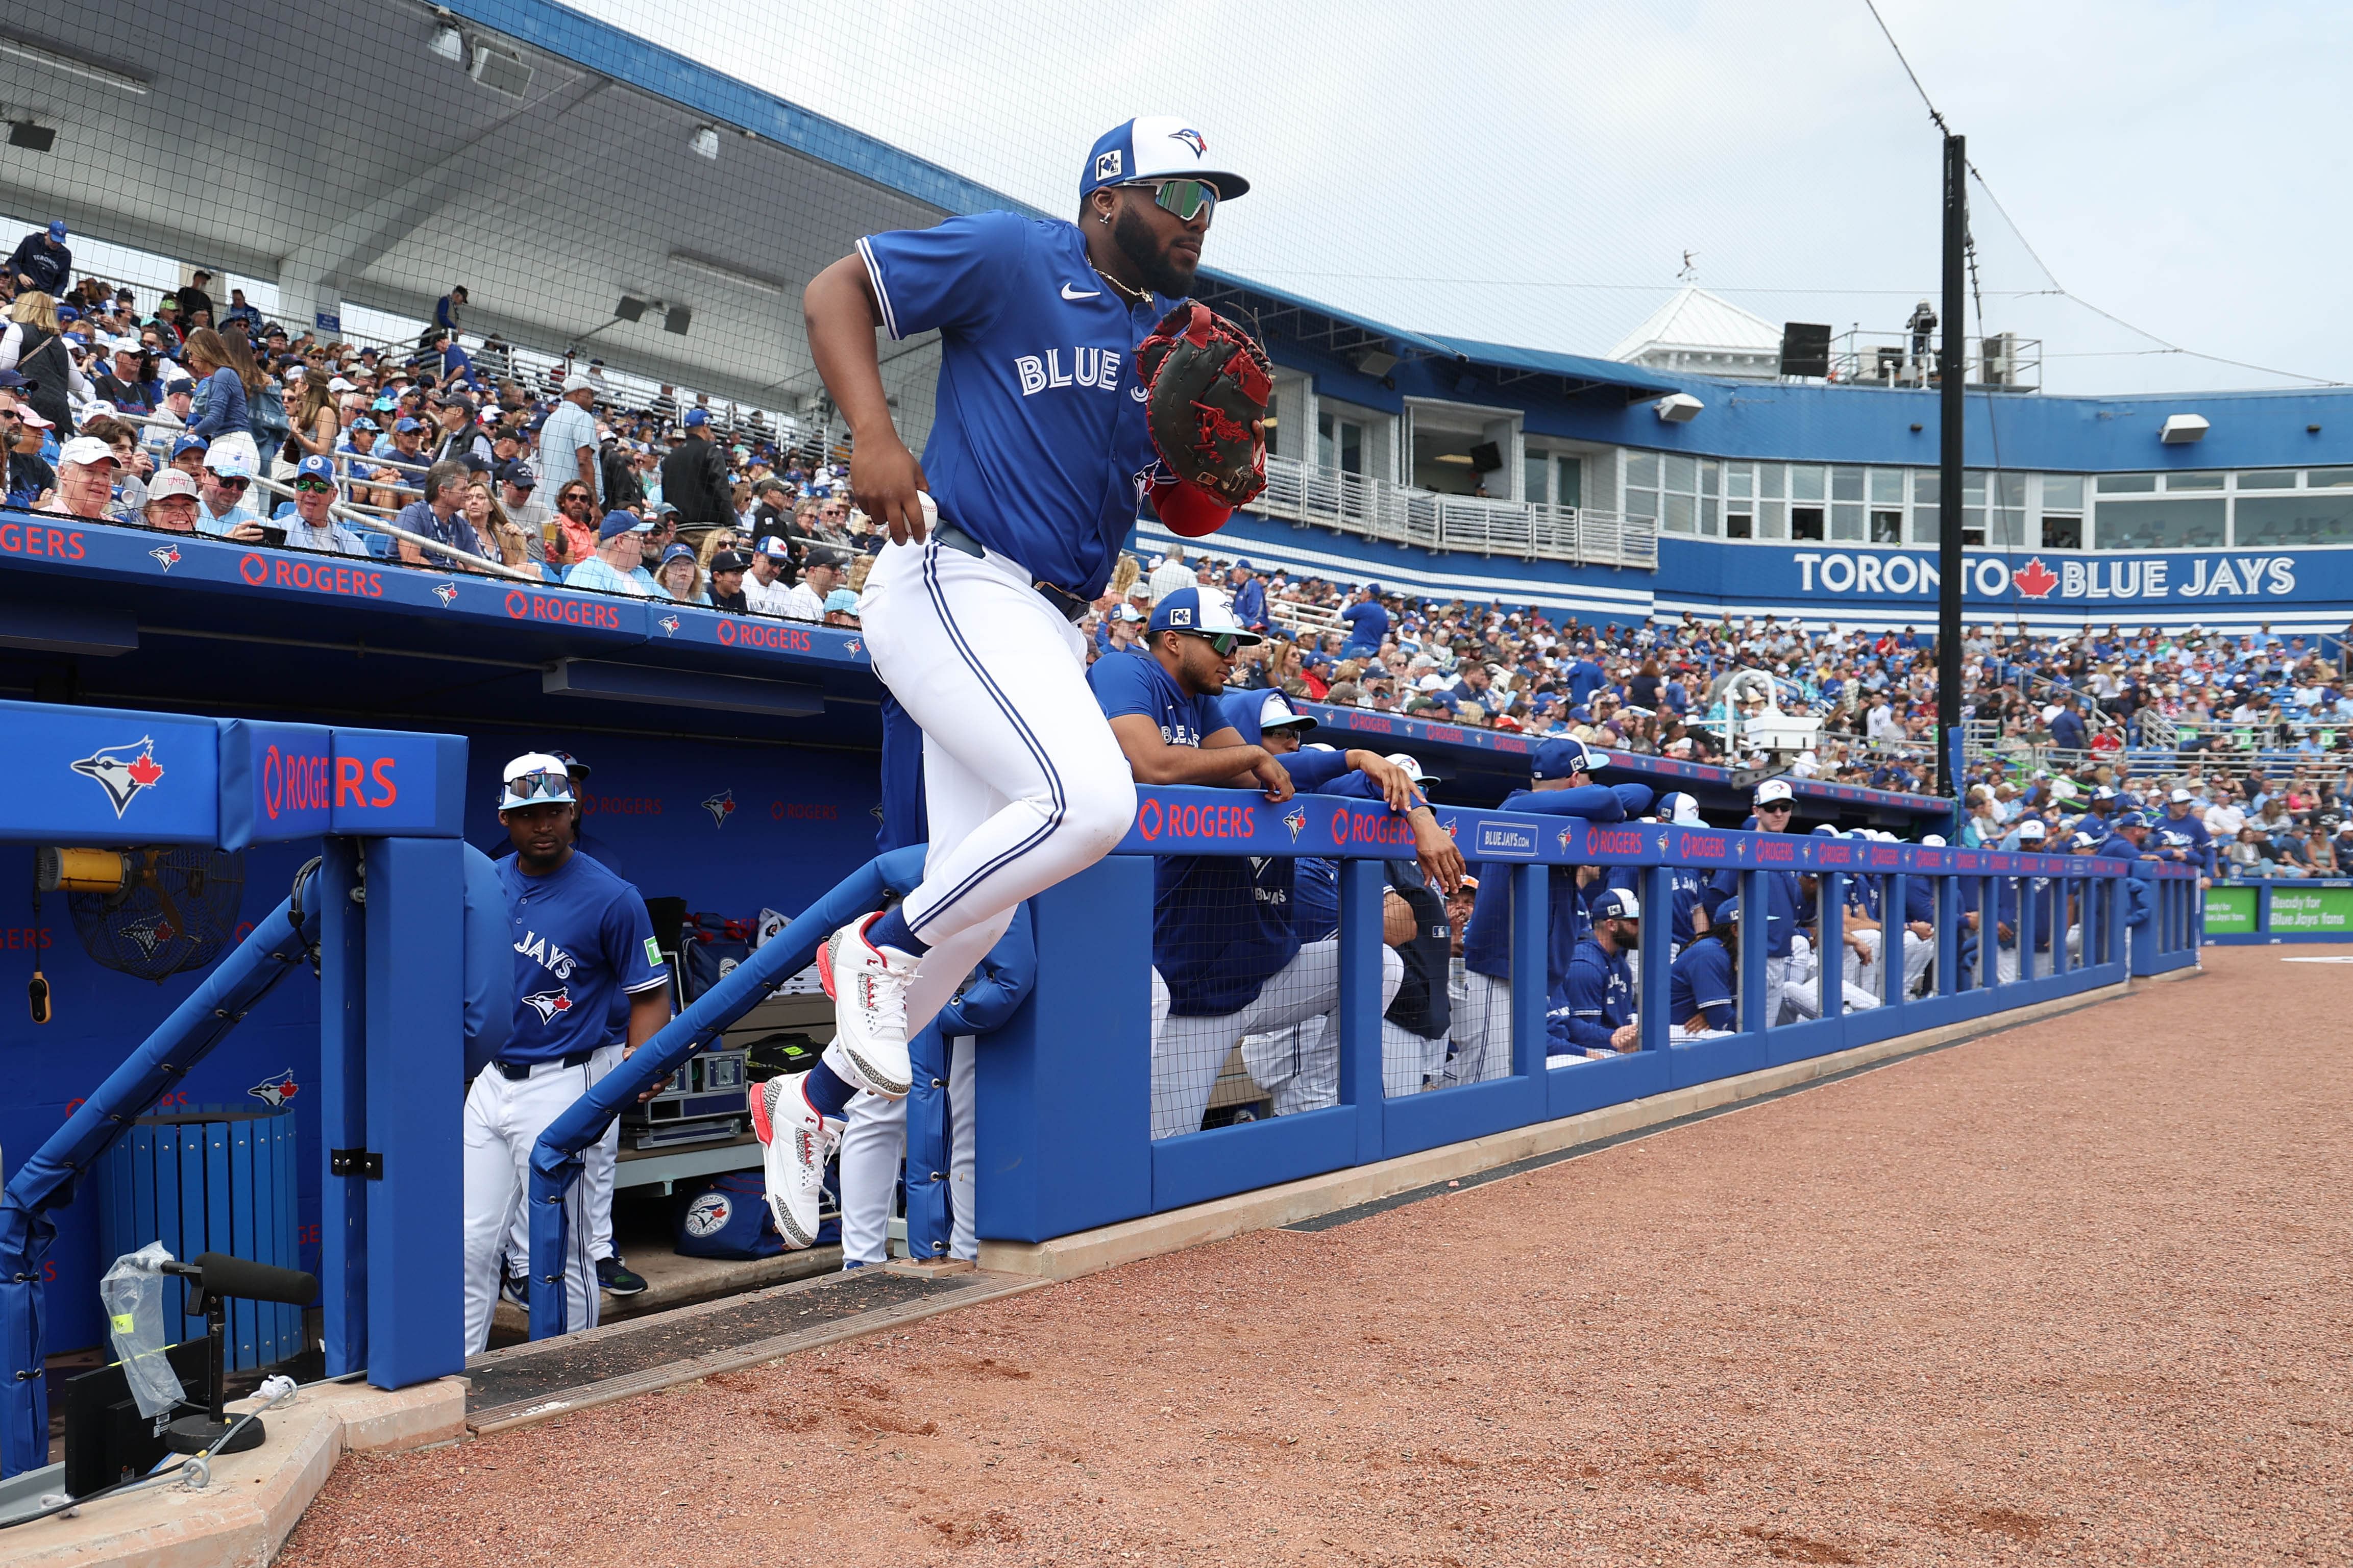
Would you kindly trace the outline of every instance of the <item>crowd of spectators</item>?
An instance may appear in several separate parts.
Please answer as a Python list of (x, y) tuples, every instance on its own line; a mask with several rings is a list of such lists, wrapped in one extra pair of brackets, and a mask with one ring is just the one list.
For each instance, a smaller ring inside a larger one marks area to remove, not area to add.
[[(792, 444), (765, 420), (670, 388), (632, 395), (593, 358), (533, 374), (499, 339), (462, 336), (468, 291), (452, 288), (415, 345), (369, 346), (284, 329), (233, 290), (217, 303), (206, 271), (143, 310), (134, 290), (74, 274), (64, 224), (27, 235), (0, 276), (0, 430), (8, 504), (150, 528), (352, 555), (433, 571), (497, 570), (589, 590), (854, 627), (868, 564), (885, 539), (852, 505), (839, 453)], [(1135, 643), (1154, 605), (1178, 587), (1211, 586), (1267, 641), (1245, 654), (1238, 685), (1451, 725), (1573, 737), (1594, 746), (1916, 793), (1933, 786), (1937, 658), (1930, 631), (1814, 628), (1773, 616), (1603, 624), (1537, 608), (1416, 596), (1195, 552), (1123, 561), (1084, 626), (1095, 656)], [(2234, 865), (2309, 866), (2314, 816), (2342, 800), (2353, 735), (2344, 639), (2090, 627), (2071, 635), (1976, 626), (1962, 647), (1972, 785), (2049, 807), (2054, 831), (2073, 800), (2189, 781), (2203, 807), (2226, 767), (2294, 782), (2288, 824), (2232, 825)], [(1778, 755), (1749, 742), (1750, 722), (1768, 713), (1819, 722), (1815, 744)]]
[(819, 446), (794, 444), (763, 412), (712, 407), (706, 395), (629, 391), (596, 360), (566, 359), (543, 374), (527, 371), (506, 343), (461, 336), (467, 289), (452, 289), (415, 345), (371, 345), (286, 330), (232, 290), (222, 304), (206, 270), (143, 308), (136, 290), (74, 274), (64, 223), (27, 235), (0, 275), (0, 443), (5, 453), (5, 504), (128, 525), (352, 555), (438, 572), (496, 572), (597, 591), (852, 626), (868, 560), (884, 542), (848, 504), (846, 469)]

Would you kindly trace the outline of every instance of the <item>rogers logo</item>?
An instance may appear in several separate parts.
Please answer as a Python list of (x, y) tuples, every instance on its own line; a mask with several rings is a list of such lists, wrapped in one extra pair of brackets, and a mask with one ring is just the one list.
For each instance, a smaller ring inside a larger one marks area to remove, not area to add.
[(808, 631), (786, 626), (726, 618), (718, 623), (716, 638), (723, 646), (760, 647), (779, 651), (811, 652), (813, 646)]
[(1147, 842), (1156, 841), (1163, 826), (1163, 813), (1157, 798), (1146, 797), (1139, 807), (1136, 825), (1137, 830)]
[(249, 553), (241, 558), (238, 567), (240, 576), (250, 585), (262, 585), (267, 582), (269, 573), (269, 563), (262, 556)]
[(276, 821), (283, 811), (324, 811), (330, 809), (332, 763), (328, 756), (314, 754), (285, 754), (273, 743), (265, 750), (262, 769), (263, 805), (268, 817)]

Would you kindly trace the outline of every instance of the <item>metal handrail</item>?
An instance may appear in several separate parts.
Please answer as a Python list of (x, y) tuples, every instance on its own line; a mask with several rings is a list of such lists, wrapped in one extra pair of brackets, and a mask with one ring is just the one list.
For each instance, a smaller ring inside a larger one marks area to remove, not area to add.
[(1656, 520), (1546, 503), (1441, 494), (1367, 476), (1306, 465), (1295, 457), (1270, 456), (1267, 460), (1267, 488), (1250, 509), (1273, 518), (1314, 523), (1373, 540), (1438, 551), (1656, 569)]

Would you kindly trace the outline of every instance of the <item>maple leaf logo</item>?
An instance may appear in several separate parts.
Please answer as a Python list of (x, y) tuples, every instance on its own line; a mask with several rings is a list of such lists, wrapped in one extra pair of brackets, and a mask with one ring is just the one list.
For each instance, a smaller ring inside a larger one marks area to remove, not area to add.
[(92, 779), (102, 787), (120, 819), (132, 798), (158, 783), (165, 771), (153, 755), (154, 743), (151, 736), (121, 746), (102, 749), (69, 765), (72, 771)]
[(674, 636), (681, 623), (679, 617), (673, 615), (662, 617), (657, 624), (669, 636)]
[(433, 585), (431, 591), (446, 607), (453, 605), (459, 592), (457, 584), (453, 582), (443, 582)]
[(715, 827), (723, 827), (737, 808), (730, 787), (707, 797), (699, 804), (711, 815)]
[(2022, 597), (2039, 600), (2047, 597), (2062, 579), (2044, 565), (2037, 555), (2031, 559), (2013, 575), (2012, 581)]
[(167, 572), (184, 557), (174, 545), (167, 544), (147, 552)]

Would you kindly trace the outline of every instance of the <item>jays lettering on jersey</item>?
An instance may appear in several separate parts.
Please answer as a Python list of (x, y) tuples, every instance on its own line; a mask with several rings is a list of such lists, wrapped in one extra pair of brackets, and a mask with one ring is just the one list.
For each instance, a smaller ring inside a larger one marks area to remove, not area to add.
[(870, 235), (858, 244), (887, 330), (894, 339), (937, 328), (943, 337), (936, 416), (923, 456), (923, 469), (942, 515), (1042, 579), (1091, 598), (1101, 591), (1144, 495), (1142, 478), (1155, 463), (1133, 352), (1175, 301), (1155, 296), (1132, 307), (1091, 265), (1081, 229), (1068, 222), (988, 213), (949, 219), (930, 229)]
[(1187, 696), (1158, 660), (1136, 647), (1102, 658), (1088, 670), (1088, 682), (1107, 719), (1137, 714), (1153, 721), (1166, 744), (1198, 748), (1206, 738), (1229, 727), (1215, 698)]
[(536, 1064), (617, 1042), (615, 1020), (627, 1015), (622, 997), (668, 984), (670, 973), (656, 944), (644, 902), (630, 887), (592, 858), (575, 852), (559, 869), (541, 878), (526, 875), (513, 858), (499, 863), (498, 875), (507, 897), (512, 923), (516, 1005), (513, 1032), (501, 1060)]

